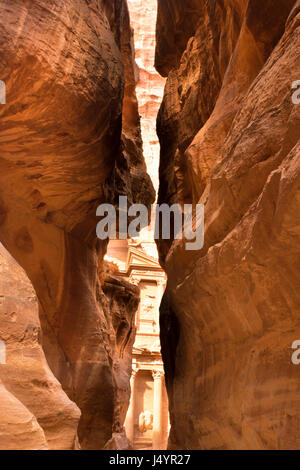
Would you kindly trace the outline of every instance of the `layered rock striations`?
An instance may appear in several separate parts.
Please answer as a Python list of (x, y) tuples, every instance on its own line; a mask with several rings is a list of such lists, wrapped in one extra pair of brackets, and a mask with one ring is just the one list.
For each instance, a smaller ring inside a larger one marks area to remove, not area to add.
[(159, 202), (200, 203), (205, 204), (205, 240), (203, 250), (187, 252), (184, 241), (159, 241), (160, 260), (168, 275), (168, 287), (161, 306), (161, 341), (166, 370), (172, 426), (169, 444), (170, 448), (199, 449), (291, 449), (300, 447), (299, 437), (296, 431), (300, 413), (299, 390), (299, 370), (291, 361), (293, 341), (300, 338), (299, 256), (300, 252), (299, 210), (300, 192), (300, 106), (292, 102), (292, 83), (300, 78), (300, 2), (293, 0), (230, 0), (218, 1), (186, 0), (158, 0), (156, 67), (167, 79), (164, 97), (158, 118), (158, 130), (161, 146)]
[[(0, 240), (15, 260), (12, 268), (6, 270), (0, 286), (9, 286), (0, 315), (0, 338), (8, 343), (7, 365), (1, 365), (1, 376), (0, 448), (61, 448), (101, 449), (114, 434), (116, 442), (124, 442), (123, 425), (130, 392), (131, 347), (134, 337), (134, 314), (138, 304), (138, 291), (118, 279), (111, 280), (102, 260), (107, 246), (96, 238), (96, 208), (102, 202), (117, 202), (119, 194), (127, 195), (130, 202), (141, 202), (148, 205), (154, 200), (154, 191), (143, 159), (138, 107), (136, 98), (132, 39), (126, 0), (116, 2), (72, 0), (48, 2), (44, 0), (29, 2), (4, 0), (0, 6), (0, 46), (1, 54), (0, 77), (6, 84), (6, 104), (0, 106)], [(16, 428), (21, 438), (16, 438)]]
[(38, 313), (38, 302), (31, 284), (24, 271), (0, 244), (0, 337), (5, 349), (5, 354), (0, 363), (1, 398), (0, 429), (0, 448), (8, 450), (19, 449), (29, 450), (36, 449), (51, 449), (56, 450), (77, 448), (77, 428), (80, 415), (80, 410), (67, 396), (49, 368), (42, 347), (42, 335)]
[(165, 82), (164, 78), (160, 76), (154, 67), (155, 47), (155, 30), (157, 11), (157, 0), (128, 0), (131, 22), (134, 34), (134, 38), (137, 86), (136, 91), (139, 107), (139, 112), (141, 116), (141, 127), (143, 143), (143, 152), (147, 165), (147, 169), (155, 188), (158, 188), (158, 178), (159, 156), (160, 147), (156, 131), (156, 119), (162, 99)]

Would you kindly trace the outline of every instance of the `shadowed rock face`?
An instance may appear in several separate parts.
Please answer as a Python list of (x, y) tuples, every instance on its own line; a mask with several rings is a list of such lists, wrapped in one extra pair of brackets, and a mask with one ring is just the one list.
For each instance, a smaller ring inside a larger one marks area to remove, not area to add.
[[(7, 104), (0, 106), (0, 240), (26, 272), (36, 292), (42, 333), (39, 341), (32, 339), (30, 345), (41, 359), (32, 358), (38, 379), (55, 389), (41, 406), (43, 418), (23, 393), (15, 388), (20, 370), (12, 368), (15, 379), (4, 378), (1, 390), (12, 403), (12, 413), (19, 413), (16, 419), (32, 419), (35, 424), (30, 438), (26, 442), (25, 448), (71, 448), (74, 444), (80, 408), (81, 414), (78, 431), (81, 448), (101, 449), (112, 436), (121, 433), (129, 397), (129, 383), (134, 314), (138, 303), (138, 292), (121, 281), (114, 280), (118, 294), (106, 288), (106, 269), (102, 262), (107, 245), (96, 240), (96, 207), (102, 202), (116, 202), (119, 194), (127, 194), (130, 202), (141, 202), (149, 205), (154, 199), (153, 187), (145, 171), (135, 87), (132, 41), (126, 0), (113, 2), (106, 0), (78, 0), (54, 1), (38, 0), (31, 2), (3, 0), (0, 6), (0, 77), (6, 84)], [(59, 407), (69, 407), (57, 418), (61, 425), (61, 433), (68, 426), (67, 439), (59, 444), (55, 432), (42, 424), (51, 420), (51, 399), (59, 415)], [(7, 441), (14, 448), (23, 448), (22, 441), (14, 443), (8, 429)], [(34, 315), (34, 325), (38, 323), (34, 305), (31, 312), (27, 302), (24, 315)], [(6, 326), (0, 316), (0, 332), (5, 335)], [(30, 386), (30, 363), (25, 381)], [(20, 311), (20, 322), (27, 322)], [(47, 361), (55, 377), (49, 372)], [(1, 366), (5, 376), (6, 366)], [(38, 384), (33, 389), (38, 394)]]
[(296, 431), (300, 413), (299, 394), (300, 390), (299, 371), (291, 362), (292, 342), (300, 337), (299, 256), (300, 252), (299, 213), (300, 191), (300, 106), (292, 103), (291, 84), (300, 77), (300, 2), (292, 0), (253, 0), (195, 1), (159, 0), (156, 60), (158, 71), (168, 76), (164, 98), (158, 118), (158, 127), (161, 149), (159, 202), (200, 202), (205, 204), (205, 245), (198, 253), (184, 250), (184, 242), (159, 242), (160, 259), (168, 275), (168, 288), (161, 308), (162, 348), (165, 359), (172, 427), (169, 446), (173, 448), (200, 449), (291, 449), (300, 447), (299, 435)]

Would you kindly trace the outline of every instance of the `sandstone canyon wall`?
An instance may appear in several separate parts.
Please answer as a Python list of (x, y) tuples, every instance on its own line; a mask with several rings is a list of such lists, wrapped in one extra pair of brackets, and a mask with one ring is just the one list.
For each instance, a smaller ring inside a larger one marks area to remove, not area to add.
[(38, 302), (31, 284), (25, 273), (0, 244), (0, 339), (5, 342), (6, 361), (0, 365), (1, 398), (0, 403), (0, 449), (12, 450), (17, 449), (71, 449), (77, 447), (77, 429), (80, 412), (78, 408), (67, 396), (49, 368), (41, 344), (41, 330), (38, 315)]
[(131, 350), (134, 339), (134, 316), (139, 296), (137, 289), (116, 277), (102, 261), (107, 244), (96, 239), (96, 207), (102, 202), (117, 202), (119, 195), (127, 195), (130, 202), (141, 202), (149, 206), (154, 199), (154, 192), (143, 157), (139, 115), (135, 89), (135, 69), (133, 57), (132, 38), (126, 0), (77, 0), (55, 1), (37, 0), (31, 2), (3, 0), (0, 4), (0, 79), (6, 82), (7, 103), (0, 108), (0, 241), (14, 259), (1, 247), (0, 294), (0, 338), (7, 343), (7, 363), (0, 366), (1, 389), (0, 420), (0, 448), (29, 449), (102, 449), (109, 440), (109, 448), (128, 445), (123, 434), (123, 424), (130, 395)]
[(300, 105), (293, 105), (291, 88), (294, 81), (300, 79), (300, 0), (158, 0), (156, 68), (167, 80), (164, 97), (158, 118), (158, 130), (161, 146), (159, 202), (200, 203), (205, 204), (205, 240), (203, 250), (185, 251), (184, 241), (159, 242), (160, 260), (168, 275), (168, 287), (161, 306), (161, 341), (166, 370), (171, 418), (170, 448), (189, 449), (299, 449), (300, 390), (299, 369), (291, 361), (293, 341), (300, 338), (299, 243), (300, 163)]
[(139, 112), (141, 116), (141, 126), (143, 145), (143, 150), (148, 172), (155, 188), (158, 189), (158, 178), (159, 156), (160, 147), (156, 131), (156, 119), (163, 96), (163, 91), (165, 83), (165, 78), (158, 74), (154, 67), (155, 49), (155, 31), (157, 11), (157, 0), (128, 0), (128, 5), (130, 13), (131, 25), (134, 31), (134, 38), (137, 82), (136, 92), (139, 106)]

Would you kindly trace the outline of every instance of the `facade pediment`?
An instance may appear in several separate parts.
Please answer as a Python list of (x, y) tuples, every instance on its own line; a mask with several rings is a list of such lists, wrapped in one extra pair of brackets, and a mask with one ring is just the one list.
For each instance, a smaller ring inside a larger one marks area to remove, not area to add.
[(154, 268), (162, 270), (158, 262), (153, 258), (141, 250), (133, 247), (129, 247), (129, 249), (127, 261), (127, 269), (131, 268), (129, 267), (140, 266), (146, 268)]

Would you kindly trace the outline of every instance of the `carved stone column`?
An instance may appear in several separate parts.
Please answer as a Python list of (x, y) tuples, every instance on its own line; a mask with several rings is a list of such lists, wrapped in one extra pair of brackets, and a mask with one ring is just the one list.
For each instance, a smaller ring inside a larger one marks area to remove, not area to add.
[(162, 441), (162, 380), (164, 373), (159, 370), (153, 370), (152, 373), (154, 381), (154, 395), (153, 418), (153, 450), (157, 450), (161, 449), (162, 444), (161, 439)]
[(125, 426), (127, 438), (128, 438), (133, 445), (134, 441), (134, 426), (135, 404), (135, 380), (138, 370), (139, 369), (133, 369), (130, 381), (131, 389), (131, 395), (130, 402), (125, 422)]
[(156, 311), (155, 315), (156, 327), (156, 332), (159, 333), (159, 312), (161, 300), (164, 292), (164, 286), (165, 284), (163, 280), (159, 280), (158, 282), (157, 280), (157, 292), (156, 296), (157, 300)]

